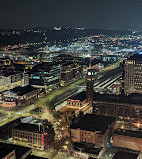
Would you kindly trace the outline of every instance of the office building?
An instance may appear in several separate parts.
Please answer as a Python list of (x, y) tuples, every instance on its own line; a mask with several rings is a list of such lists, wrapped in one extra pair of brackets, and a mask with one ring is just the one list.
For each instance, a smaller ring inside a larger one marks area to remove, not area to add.
[(62, 63), (62, 66), (60, 76), (60, 80), (61, 86), (63, 86), (71, 82), (81, 78), (82, 76), (83, 69), (82, 69), (81, 65), (78, 64), (73, 62), (65, 62), (67, 63)]
[(38, 65), (34, 66), (31, 72), (30, 79), (30, 84), (35, 87), (43, 89), (47, 92), (49, 92), (54, 89), (60, 86), (60, 79), (59, 81), (60, 75), (61, 65), (57, 63), (49, 62), (44, 62)]
[(73, 123), (71, 126), (71, 135), (73, 142), (82, 143), (94, 144), (101, 147), (105, 147), (108, 141), (112, 135), (116, 128), (116, 121), (114, 117), (110, 117), (102, 116), (91, 114), (87, 114), (83, 116), (77, 123)]
[(127, 95), (133, 93), (142, 93), (142, 53), (138, 53), (140, 54), (135, 54), (129, 58), (125, 61), (125, 73), (124, 88), (124, 93)]

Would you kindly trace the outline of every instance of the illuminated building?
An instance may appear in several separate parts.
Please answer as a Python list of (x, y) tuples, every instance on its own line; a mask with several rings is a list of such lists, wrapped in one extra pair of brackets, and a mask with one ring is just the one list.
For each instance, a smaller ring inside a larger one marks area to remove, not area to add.
[(83, 62), (83, 58), (81, 57), (76, 56), (72, 56), (69, 54), (65, 53), (60, 53), (58, 56), (54, 56), (53, 59), (54, 62), (57, 62), (62, 64), (63, 63), (68, 63), (66, 62), (70, 63), (68, 62), (78, 63), (82, 63)]
[(1, 101), (0, 106), (3, 107), (7, 107), (12, 108), (18, 106), (24, 105), (31, 102), (32, 101), (37, 99), (40, 93), (39, 89), (38, 88), (34, 88), (33, 86), (28, 85), (24, 87), (20, 87), (20, 86), (14, 88), (10, 90), (8, 90), (1, 92), (1, 99), (0, 103)]
[(142, 53), (138, 53), (140, 54), (135, 54), (129, 58), (125, 61), (125, 74), (124, 89), (124, 93), (128, 95), (128, 94), (135, 93), (142, 93), (142, 55), (141, 55)]
[(0, 58), (0, 66), (9, 65), (11, 65), (11, 60), (10, 59), (5, 57), (6, 58)]
[(117, 129), (113, 135), (113, 146), (117, 147), (122, 148), (130, 149), (136, 151), (142, 151), (142, 132), (140, 131), (125, 130), (123, 129)]
[[(93, 112), (92, 111), (92, 107), (89, 106), (92, 106), (92, 101), (94, 93), (93, 86), (93, 70), (90, 65), (88, 69), (86, 80), (86, 87), (87, 91), (84, 91), (79, 93), (75, 95), (70, 98), (67, 99), (67, 102), (66, 107), (63, 108), (59, 111), (66, 112), (73, 112), (73, 111), (77, 114), (81, 111), (83, 111), (84, 114), (89, 113)], [(69, 74), (71, 73), (67, 73)], [(67, 75), (69, 76), (71, 75)]]
[(96, 114), (100, 115), (111, 116), (115, 117), (118, 122), (119, 125), (117, 126), (123, 126), (134, 127), (138, 128), (138, 123), (141, 128), (142, 124), (142, 95), (140, 94), (132, 94), (128, 96), (122, 95), (114, 95), (102, 94), (94, 93), (93, 106), (93, 112)]
[(69, 114), (73, 112), (74, 111), (77, 116), (81, 110), (84, 114), (92, 112), (92, 106), (91, 108), (89, 104), (86, 100), (86, 92), (84, 91), (82, 92), (81, 92), (75, 95), (70, 98), (67, 99), (67, 103), (65, 107), (61, 108), (61, 110), (59, 111), (64, 112), (69, 113)]
[(57, 63), (49, 62), (44, 62), (40, 64), (33, 67), (30, 78), (30, 84), (35, 87), (43, 89), (45, 89), (46, 92), (48, 92), (60, 86), (60, 81), (59, 79), (60, 75), (61, 65)]
[(21, 123), (21, 124), (13, 128), (12, 133), (12, 138), (14, 143), (18, 142), (19, 141), (28, 143), (29, 146), (32, 146), (37, 148), (44, 149), (44, 134), (42, 126), (40, 126), (33, 124)]
[(68, 62), (63, 64), (62, 65), (60, 76), (60, 78), (61, 86), (65, 86), (64, 85), (76, 80), (82, 77), (82, 68), (79, 64), (71, 62), (70, 63)]
[(67, 105), (75, 107), (81, 107), (85, 104), (86, 100), (86, 92), (84, 91), (68, 99), (67, 100)]
[(77, 123), (73, 123), (71, 126), (71, 135), (73, 142), (82, 143), (94, 144), (101, 147), (105, 147), (108, 141), (112, 135), (116, 128), (116, 121), (114, 117), (110, 117), (102, 116), (91, 114), (87, 114), (83, 116)]
[(30, 85), (29, 84), (29, 74), (28, 73), (24, 73), (24, 86)]
[(7, 70), (3, 70), (3, 72), (1, 72), (0, 81), (0, 88), (2, 91), (5, 90), (10, 89), (10, 88), (18, 86), (23, 85), (23, 72), (12, 70), (11, 71)]

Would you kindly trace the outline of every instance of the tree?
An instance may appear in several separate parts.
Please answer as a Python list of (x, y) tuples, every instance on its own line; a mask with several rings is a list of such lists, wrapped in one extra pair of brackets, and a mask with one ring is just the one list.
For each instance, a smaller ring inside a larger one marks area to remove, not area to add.
[(47, 148), (53, 144), (55, 139), (55, 133), (52, 123), (50, 122), (46, 119), (47, 120), (43, 120), (42, 124), (44, 133), (44, 138), (45, 148)]

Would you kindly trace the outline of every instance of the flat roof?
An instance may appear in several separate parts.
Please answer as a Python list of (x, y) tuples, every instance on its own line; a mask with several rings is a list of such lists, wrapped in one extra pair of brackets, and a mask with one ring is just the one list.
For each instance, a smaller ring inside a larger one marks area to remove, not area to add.
[(104, 94), (94, 93), (94, 96), (93, 101), (98, 101), (107, 102), (111, 102), (124, 103), (133, 104), (137, 104), (142, 105), (142, 94), (138, 94), (134, 93), (127, 96), (128, 95), (116, 95)]
[(21, 146), (15, 145), (5, 143), (1, 143), (0, 141), (0, 158), (4, 158), (2, 156), (5, 155), (4, 157), (6, 156), (4, 151), (2, 150), (6, 149), (5, 150), (9, 149), (8, 152), (12, 150), (15, 150), (16, 157), (17, 159), (22, 157), (24, 155), (29, 151), (33, 151), (31, 150), (33, 149)]
[(39, 126), (34, 124), (22, 123), (12, 129), (16, 130), (20, 130), (32, 132), (38, 133), (38, 132), (42, 133), (43, 131), (42, 125), (41, 127), (40, 125), (40, 129), (39, 131)]
[(70, 99), (84, 101), (86, 98), (86, 91), (84, 91), (80, 92), (80, 93), (69, 98)]
[(141, 61), (142, 59), (142, 52), (138, 52), (140, 53), (137, 53), (129, 57), (128, 60), (132, 60)]
[(2, 159), (13, 151), (16, 150), (12, 147), (1, 147), (0, 145), (0, 159)]
[(84, 143), (78, 143), (74, 142), (73, 144), (73, 148), (75, 151), (79, 151), (79, 153), (81, 149), (81, 152), (88, 153), (92, 154), (99, 155), (99, 154), (102, 149), (102, 147), (97, 147), (97, 149), (94, 145), (90, 144), (91, 145)]
[(28, 85), (24, 87), (21, 87), (19, 86), (12, 89), (10, 90), (20, 96), (24, 95), (35, 90), (37, 90), (37, 88), (32, 87), (34, 86)]
[(117, 129), (114, 134), (126, 136), (134, 137), (138, 138), (142, 138), (142, 132), (140, 131), (124, 130), (125, 129)]
[(95, 131), (101, 131), (101, 133), (105, 133), (105, 132), (108, 128), (108, 126), (112, 124), (113, 121), (114, 123), (115, 119), (114, 117), (108, 117), (99, 115), (91, 114), (87, 114), (83, 116), (77, 123), (73, 123), (71, 126), (72, 129), (78, 129), (78, 128), (82, 130), (90, 131), (94, 132)]
[(32, 155), (28, 155), (30, 156), (26, 157), (26, 159), (47, 159), (49, 158), (45, 158)]
[[(133, 93), (127, 96), (128, 95), (123, 95), (103, 94), (96, 93), (94, 92), (93, 102), (94, 101), (109, 102), (125, 103), (130, 104), (137, 104), (142, 105), (142, 94)], [(84, 92), (80, 92), (80, 93), (69, 98), (69, 99), (78, 100), (82, 101), (86, 99), (86, 91), (82, 91)]]
[(112, 159), (137, 159), (138, 155), (139, 154), (137, 154), (126, 152), (118, 151), (120, 152), (118, 152), (114, 155)]

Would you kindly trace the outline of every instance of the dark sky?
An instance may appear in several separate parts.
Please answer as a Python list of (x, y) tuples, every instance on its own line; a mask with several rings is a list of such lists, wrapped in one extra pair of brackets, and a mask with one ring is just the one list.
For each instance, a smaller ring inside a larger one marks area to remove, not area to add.
[(0, 0), (0, 28), (18, 28), (35, 27), (42, 26), (51, 27), (56, 26), (82, 27), (102, 29), (124, 30), (125, 29), (141, 28), (142, 24), (142, 0)]

